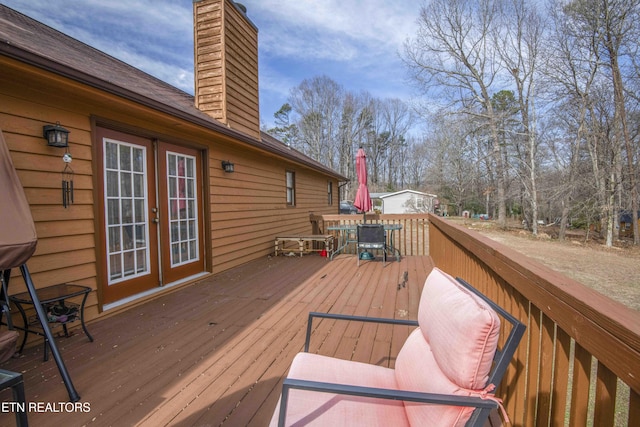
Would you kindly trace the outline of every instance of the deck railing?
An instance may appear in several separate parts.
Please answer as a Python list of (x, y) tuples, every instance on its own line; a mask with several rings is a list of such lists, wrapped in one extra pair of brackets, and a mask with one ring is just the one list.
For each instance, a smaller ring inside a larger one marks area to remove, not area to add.
[[(394, 231), (394, 247), (398, 249), (403, 256), (416, 255), (428, 255), (428, 214), (366, 214), (366, 223), (397, 224), (402, 226), (401, 230)], [(312, 232), (316, 234), (332, 234), (337, 237), (339, 232), (328, 230), (328, 227), (339, 225), (349, 225), (363, 223), (364, 219), (362, 214), (354, 215), (312, 215), (309, 216), (312, 224)], [(352, 247), (346, 249), (353, 251)]]
[(429, 231), (430, 254), (435, 265), (453, 275), (463, 278), (529, 325), (525, 337), (498, 393), (504, 400), (505, 406), (514, 426), (640, 426), (640, 312), (626, 307), (496, 242), (444, 219), (431, 215)]

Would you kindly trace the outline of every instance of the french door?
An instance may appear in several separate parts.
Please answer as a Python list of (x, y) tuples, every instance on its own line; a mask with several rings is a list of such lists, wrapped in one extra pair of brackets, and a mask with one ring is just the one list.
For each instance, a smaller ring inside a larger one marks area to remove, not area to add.
[(102, 294), (104, 304), (114, 302), (204, 271), (204, 248), (202, 224), (202, 165), (200, 151), (102, 128), (98, 130), (102, 176), (100, 187), (102, 210), (104, 214), (100, 221), (104, 238), (105, 267)]

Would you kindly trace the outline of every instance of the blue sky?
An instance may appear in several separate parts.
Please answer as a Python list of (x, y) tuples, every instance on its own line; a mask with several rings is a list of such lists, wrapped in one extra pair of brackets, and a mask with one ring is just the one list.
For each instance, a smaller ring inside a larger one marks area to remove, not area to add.
[[(411, 0), (239, 0), (247, 9), (247, 15), (259, 30), (259, 75), (261, 120), (268, 125), (273, 123), (273, 115), (287, 100), (290, 90), (306, 79), (325, 74), (348, 90), (356, 92), (364, 90), (379, 98), (398, 98), (409, 101), (413, 94), (399, 55), (404, 40), (415, 35), (420, 2)], [(193, 95), (193, 59), (192, 0), (0, 0), (1, 3), (113, 56)]]

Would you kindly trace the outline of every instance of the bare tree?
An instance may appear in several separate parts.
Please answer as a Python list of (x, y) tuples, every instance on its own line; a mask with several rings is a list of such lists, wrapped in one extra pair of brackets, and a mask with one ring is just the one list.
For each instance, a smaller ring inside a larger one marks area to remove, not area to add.
[(429, 156), (429, 152), (426, 144), (414, 137), (410, 137), (408, 141), (407, 153), (405, 157), (404, 166), (405, 176), (404, 174), (405, 183), (411, 188), (420, 189), (428, 191), (434, 191), (428, 188), (426, 179)]
[[(608, 74), (601, 82), (599, 89), (603, 97), (591, 111), (599, 115), (599, 132), (594, 134), (601, 136), (607, 151), (597, 151), (594, 146), (590, 146), (592, 155), (598, 155), (593, 159), (594, 167), (603, 156), (611, 165), (611, 170), (605, 173), (600, 169), (593, 169), (601, 183), (598, 188), (602, 196), (603, 212), (606, 216), (606, 242), (610, 247), (616, 231), (617, 207), (622, 203), (623, 153), (626, 154), (627, 179), (629, 180), (631, 207), (633, 213), (634, 243), (640, 243), (640, 233), (638, 233), (638, 195), (636, 179), (636, 169), (635, 150), (632, 143), (627, 118), (624, 80), (621, 70), (621, 63), (625, 52), (637, 52), (638, 19), (640, 15), (640, 0), (575, 0), (565, 4), (563, 10), (564, 16), (581, 33), (594, 34), (592, 48), (597, 54)], [(605, 105), (607, 94), (613, 98), (613, 108)], [(607, 121), (601, 120), (613, 109), (613, 117)]]
[(540, 48), (543, 41), (543, 22), (535, 7), (524, 0), (509, 0), (502, 3), (500, 16), (502, 24), (493, 34), (496, 48), (503, 66), (509, 73), (513, 80), (520, 119), (520, 129), (515, 138), (517, 146), (522, 141), (523, 153), (517, 160), (527, 174), (520, 174), (521, 181), (526, 191), (531, 209), (531, 222), (533, 234), (537, 236), (538, 228), (538, 187), (537, 183), (538, 151), (538, 142), (536, 134), (536, 119), (534, 101), (536, 95), (535, 86), (538, 74), (538, 65)]
[(638, 190), (636, 180), (634, 150), (632, 145), (627, 118), (624, 81), (622, 75), (620, 63), (622, 59), (624, 46), (631, 42), (637, 44), (637, 38), (628, 40), (638, 35), (637, 27), (640, 16), (640, 0), (601, 0), (599, 12), (602, 14), (604, 47), (607, 55), (607, 64), (611, 70), (614, 99), (614, 131), (616, 140), (625, 147), (627, 160), (628, 176), (630, 182), (631, 204), (633, 224), (634, 245), (640, 244), (640, 235), (638, 225)]
[(408, 131), (414, 123), (414, 115), (406, 103), (398, 99), (386, 99), (381, 101), (380, 106), (380, 112), (384, 121), (384, 125), (389, 135), (389, 144), (387, 156), (387, 182), (389, 186), (396, 187), (395, 183), (402, 186), (404, 179), (402, 175), (404, 172), (404, 156), (407, 147), (406, 138)]
[(476, 116), (484, 121), (492, 150), (493, 163), (498, 201), (498, 222), (501, 227), (506, 227), (505, 169), (503, 152), (499, 143), (497, 123), (491, 100), (492, 87), (498, 74), (498, 62), (495, 57), (496, 53), (491, 34), (494, 29), (494, 21), (498, 11), (498, 0), (482, 0), (470, 2), (465, 0), (431, 0), (421, 8), (417, 35), (406, 42), (403, 56), (415, 82), (427, 93), (440, 97), (445, 96), (462, 111)]
[(428, 189), (435, 192), (454, 206), (455, 214), (461, 214), (465, 207), (476, 205), (478, 201), (474, 195), (474, 187), (487, 187), (488, 178), (483, 159), (486, 155), (479, 147), (477, 142), (473, 135), (473, 129), (477, 126), (469, 120), (461, 120), (456, 116), (441, 110), (439, 114), (433, 115), (429, 123), (430, 132), (426, 135), (422, 150), (427, 160), (425, 182)]
[[(561, 101), (554, 105), (559, 113), (552, 119), (565, 123), (559, 127), (564, 130), (553, 142), (553, 151), (563, 174), (565, 187), (561, 193), (561, 217), (560, 238), (564, 239), (570, 213), (580, 202), (577, 196), (578, 186), (578, 176), (582, 152), (588, 140), (589, 129), (588, 118), (592, 101), (591, 94), (599, 72), (600, 62), (597, 47), (598, 33), (592, 28), (579, 28), (567, 20), (561, 2), (553, 5), (549, 12), (552, 24), (549, 47), (545, 53), (546, 60), (544, 67), (545, 73), (551, 84), (550, 96)], [(565, 142), (565, 146), (554, 144), (558, 142)], [(573, 138), (565, 138), (564, 135), (573, 135)]]
[[(352, 182), (355, 182), (355, 165), (354, 161), (357, 148), (365, 143), (366, 139), (366, 133), (369, 128), (372, 119), (370, 110), (371, 96), (367, 91), (357, 95), (347, 91), (343, 100), (342, 112), (339, 135), (340, 144), (339, 151), (339, 169), (342, 174), (350, 178)], [(343, 198), (352, 198), (354, 195), (356, 186), (343, 186), (344, 191)]]
[(327, 166), (337, 169), (337, 134), (340, 127), (340, 113), (344, 89), (337, 83), (325, 75), (312, 78), (304, 80), (301, 84), (291, 90), (289, 101), (293, 109), (300, 117), (297, 124), (300, 134), (300, 142), (303, 147), (303, 152), (315, 160), (324, 162)]

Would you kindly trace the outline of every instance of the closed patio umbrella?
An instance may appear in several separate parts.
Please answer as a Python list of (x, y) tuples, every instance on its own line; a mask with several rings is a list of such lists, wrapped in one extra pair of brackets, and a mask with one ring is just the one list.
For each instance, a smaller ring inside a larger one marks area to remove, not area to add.
[(363, 211), (364, 222), (366, 222), (366, 212), (371, 210), (372, 204), (367, 184), (367, 176), (366, 155), (362, 147), (360, 147), (356, 156), (356, 173), (359, 185), (353, 205), (358, 209)]
[(42, 307), (26, 263), (36, 250), (37, 238), (35, 226), (23, 188), (13, 164), (8, 147), (0, 130), (0, 199), (3, 203), (0, 213), (0, 271), (3, 275), (6, 285), (10, 277), (10, 269), (19, 267), (41, 326), (68, 392), (70, 400), (74, 402), (78, 401), (80, 397), (73, 385), (48, 323), (47, 315)]

